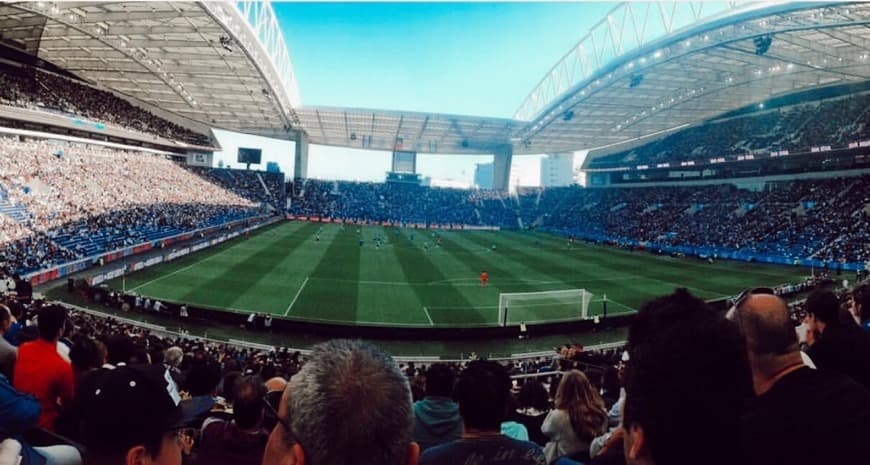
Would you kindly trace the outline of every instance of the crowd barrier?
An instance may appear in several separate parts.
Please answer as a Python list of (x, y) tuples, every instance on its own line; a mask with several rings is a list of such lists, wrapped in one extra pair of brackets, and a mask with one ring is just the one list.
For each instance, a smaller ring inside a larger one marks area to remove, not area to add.
[[(220, 230), (234, 227), (254, 221), (261, 221), (270, 217), (264, 216), (257, 216), (225, 223), (143, 243), (104, 253), (94, 255), (48, 269), (31, 273), (24, 276), (34, 286), (39, 285), (65, 277), (87, 269), (96, 264), (104, 265), (124, 258), (152, 250), (164, 248), (172, 244), (191, 239), (199, 234), (203, 236), (214, 233)], [(275, 222), (278, 218), (272, 217), (271, 221), (264, 221), (257, 227)], [(150, 266), (157, 263), (151, 263), (140, 267)], [(181, 255), (175, 255), (174, 259)], [(201, 248), (208, 246), (204, 244)]]
[[(122, 323), (147, 329), (153, 334), (161, 337), (178, 338), (184, 338), (199, 342), (215, 344), (225, 344), (241, 348), (268, 351), (275, 351), (278, 347), (237, 339), (218, 339), (203, 335), (174, 331), (164, 326), (146, 323), (135, 319), (109, 314), (96, 310), (63, 302), (53, 302), (93, 316), (104, 318), (110, 318)], [(471, 357), (461, 354), (459, 358), (434, 355), (397, 355), (393, 357), (400, 363), (412, 362), (417, 363), (461, 363), (469, 361)], [(506, 356), (495, 356), (491, 352), (484, 358), (503, 363), (520, 360), (541, 359), (551, 360), (557, 357), (556, 351), (551, 350), (538, 352), (517, 354)], [(597, 351), (625, 347), (626, 341), (597, 344), (584, 347), (588, 351)], [(540, 376), (547, 376), (562, 373), (557, 371), (550, 371), (538, 373), (521, 375), (513, 375), (512, 378), (522, 378)], [(303, 356), (307, 356), (311, 353), (310, 349), (287, 347), (288, 352), (298, 352)]]

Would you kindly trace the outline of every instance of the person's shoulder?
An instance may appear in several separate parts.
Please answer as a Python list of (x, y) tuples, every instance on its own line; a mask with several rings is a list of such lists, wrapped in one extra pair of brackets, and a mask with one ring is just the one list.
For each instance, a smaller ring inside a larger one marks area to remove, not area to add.
[(228, 427), (231, 426), (231, 423), (222, 418), (212, 416), (207, 418), (204, 420), (200, 429), (201, 433), (201, 439), (204, 443), (215, 442), (220, 442), (218, 438), (220, 438)]
[(421, 453), (419, 461), (419, 465), (431, 465), (446, 464), (456, 462), (452, 459), (461, 454), (462, 445), (461, 441), (458, 440), (438, 445), (428, 448)]
[[(778, 381), (769, 391), (752, 402), (744, 417), (750, 418), (756, 415), (766, 416), (773, 411), (790, 411), (805, 400), (810, 398), (815, 399), (814, 406), (824, 409), (839, 410), (838, 406), (851, 405), (853, 413), (870, 412), (870, 391), (855, 380), (831, 370), (821, 371), (805, 367), (786, 375)], [(777, 418), (783, 418), (783, 415), (776, 415)]]
[(539, 445), (533, 442), (529, 441), (523, 440), (507, 437), (505, 437), (504, 440), (511, 445), (516, 448), (521, 449), (533, 450), (537, 449), (539, 450), (541, 449)]
[(542, 465), (546, 463), (545, 455), (542, 448), (534, 442), (505, 437), (505, 442), (509, 446), (505, 448), (515, 451), (513, 456), (517, 459), (513, 463), (525, 465), (529, 464)]

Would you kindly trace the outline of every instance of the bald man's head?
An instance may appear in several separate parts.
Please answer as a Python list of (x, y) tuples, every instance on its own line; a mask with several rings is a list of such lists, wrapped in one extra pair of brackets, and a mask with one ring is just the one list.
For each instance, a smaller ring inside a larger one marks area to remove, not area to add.
[(764, 294), (750, 295), (737, 310), (736, 319), (741, 331), (746, 339), (747, 347), (751, 355), (760, 356), (775, 356), (786, 355), (799, 350), (797, 337), (794, 326), (789, 316), (789, 311), (785, 302), (780, 298), (774, 295)]
[(265, 384), (268, 392), (278, 391), (282, 391), (286, 388), (287, 382), (283, 377), (274, 377), (265, 382)]

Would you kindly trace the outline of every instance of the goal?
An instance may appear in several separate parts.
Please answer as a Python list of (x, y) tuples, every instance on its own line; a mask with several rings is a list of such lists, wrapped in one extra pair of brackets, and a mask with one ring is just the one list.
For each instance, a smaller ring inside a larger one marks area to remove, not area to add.
[(524, 322), (529, 323), (539, 321), (550, 321), (588, 319), (589, 304), (593, 295), (585, 289), (569, 289), (548, 291), (513, 293), (503, 293), (499, 294), (498, 320), (500, 326), (517, 325)]

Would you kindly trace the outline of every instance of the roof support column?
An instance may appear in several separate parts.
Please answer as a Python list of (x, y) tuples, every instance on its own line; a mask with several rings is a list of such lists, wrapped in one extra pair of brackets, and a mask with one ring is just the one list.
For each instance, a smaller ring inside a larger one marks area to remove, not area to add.
[(295, 140), (295, 152), (294, 175), (294, 179), (307, 179), (308, 164), (309, 142), (308, 135), (298, 130)]
[(510, 179), (510, 173), (512, 161), (512, 148), (509, 144), (501, 147), (494, 152), (493, 181), (493, 190), (508, 190)]

